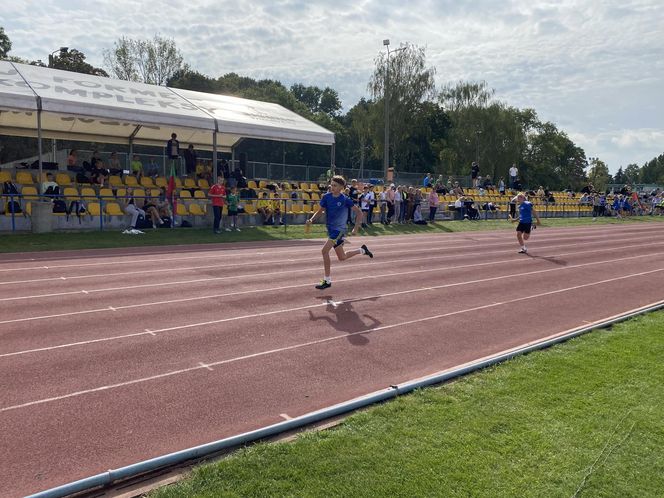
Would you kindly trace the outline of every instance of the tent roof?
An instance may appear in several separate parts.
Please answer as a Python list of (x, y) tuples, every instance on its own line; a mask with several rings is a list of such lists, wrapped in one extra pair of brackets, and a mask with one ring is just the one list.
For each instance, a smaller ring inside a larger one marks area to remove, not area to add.
[(283, 141), (329, 145), (334, 144), (334, 134), (322, 127), (277, 104), (146, 84), (14, 63), (0, 60), (0, 133), (10, 135), (37, 136), (37, 111), (41, 109), (42, 136), (49, 138), (126, 143), (133, 137), (133, 143), (162, 146), (172, 133), (177, 133), (179, 141), (212, 148), (214, 132), (220, 149), (228, 149), (244, 137)]

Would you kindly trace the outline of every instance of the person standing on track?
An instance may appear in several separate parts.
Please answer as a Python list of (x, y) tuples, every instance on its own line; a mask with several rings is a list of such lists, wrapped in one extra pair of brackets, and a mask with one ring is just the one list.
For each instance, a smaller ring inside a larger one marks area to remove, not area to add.
[(531, 228), (533, 224), (533, 216), (536, 218), (538, 227), (541, 225), (541, 221), (532, 203), (527, 200), (524, 193), (520, 192), (515, 198), (519, 212), (519, 216), (518, 220), (510, 216), (509, 218), (512, 223), (518, 221), (518, 225), (516, 229), (518, 244), (519, 242), (520, 248), (519, 253), (527, 254), (527, 247), (525, 243), (530, 237)]
[(362, 221), (362, 212), (351, 199), (342, 193), (346, 184), (345, 178), (337, 175), (332, 177), (330, 185), (330, 191), (322, 196), (317, 211), (305, 222), (310, 225), (325, 212), (328, 239), (322, 249), (324, 272), (324, 277), (315, 288), (321, 290), (331, 287), (331, 264), (329, 252), (333, 247), (340, 262), (357, 255), (363, 254), (373, 259), (373, 255), (364, 244), (360, 248), (345, 253), (343, 248), (348, 212), (349, 207), (355, 212), (355, 225), (350, 235), (355, 235), (360, 228)]

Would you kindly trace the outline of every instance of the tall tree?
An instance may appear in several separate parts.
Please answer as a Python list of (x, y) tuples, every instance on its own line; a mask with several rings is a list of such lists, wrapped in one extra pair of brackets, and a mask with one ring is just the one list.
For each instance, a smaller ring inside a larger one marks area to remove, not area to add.
[(138, 81), (149, 84), (164, 85), (177, 73), (187, 68), (182, 55), (172, 39), (164, 38), (156, 34), (152, 40), (142, 40), (123, 37), (116, 41), (113, 50), (104, 50), (104, 63), (112, 75), (120, 80)]
[(612, 183), (612, 179), (608, 167), (605, 162), (598, 158), (594, 157), (589, 159), (588, 165), (589, 169), (588, 178), (598, 192), (604, 191), (609, 183)]
[(61, 49), (58, 55), (54, 55), (49, 62), (49, 67), (62, 70), (107, 77), (109, 76), (103, 69), (95, 67), (85, 61), (86, 57), (83, 53), (75, 49)]
[[(404, 146), (416, 122), (419, 104), (435, 97), (434, 67), (426, 67), (426, 58), (425, 49), (407, 43), (391, 53), (388, 61), (386, 53), (380, 52), (375, 61), (375, 69), (369, 83), (368, 88), (374, 100), (384, 102), (387, 98), (389, 103), (390, 156), (399, 169), (403, 171), (411, 169), (413, 165), (408, 163), (407, 159), (408, 155)], [(384, 126), (376, 126), (373, 139), (377, 145), (384, 146)]]
[(7, 53), (12, 49), (12, 44), (8, 36), (4, 31), (4, 27), (0, 26), (0, 59), (3, 60), (7, 58)]

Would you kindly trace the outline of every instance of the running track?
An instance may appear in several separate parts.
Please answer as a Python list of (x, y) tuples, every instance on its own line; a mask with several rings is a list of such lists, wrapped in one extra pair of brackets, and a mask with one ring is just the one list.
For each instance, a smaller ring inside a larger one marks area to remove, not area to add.
[(111, 469), (272, 424), (396, 384), (420, 377), (664, 299), (664, 229), (655, 223), (535, 230), (527, 255), (519, 255), (513, 231), (352, 238), (352, 248), (365, 241), (376, 255), (373, 260), (361, 255), (343, 264), (333, 263), (333, 288), (321, 292), (312, 288), (321, 275), (320, 241), (301, 241), (1, 255), (0, 269), (0, 496), (14, 497), (46, 489)]

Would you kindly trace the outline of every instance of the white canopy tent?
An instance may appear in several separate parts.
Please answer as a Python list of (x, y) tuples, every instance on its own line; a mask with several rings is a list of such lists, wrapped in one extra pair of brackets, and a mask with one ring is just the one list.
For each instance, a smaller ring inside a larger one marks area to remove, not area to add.
[(41, 146), (42, 138), (94, 141), (132, 145), (137, 144), (163, 147), (172, 133), (176, 133), (180, 141), (202, 148), (212, 149), (216, 174), (216, 155), (218, 150), (230, 151), (242, 138), (254, 138), (331, 146), (331, 164), (334, 163), (334, 133), (277, 104), (113, 79), (4, 61), (0, 61), (0, 134), (35, 137), (39, 138), (40, 174), (42, 153)]

